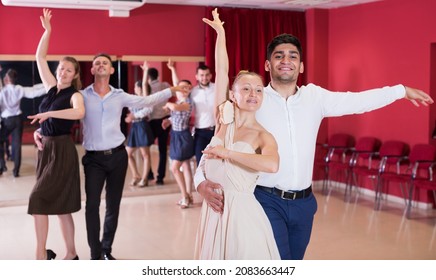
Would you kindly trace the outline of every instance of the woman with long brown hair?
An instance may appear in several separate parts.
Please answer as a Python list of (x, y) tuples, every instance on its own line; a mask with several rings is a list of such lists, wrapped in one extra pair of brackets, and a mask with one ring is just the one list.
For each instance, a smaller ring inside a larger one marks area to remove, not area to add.
[(71, 129), (75, 121), (84, 117), (85, 109), (82, 94), (78, 91), (81, 87), (79, 63), (72, 57), (65, 57), (60, 60), (56, 72), (56, 77), (51, 73), (46, 58), (51, 31), (50, 21), (52, 16), (50, 10), (44, 9), (43, 14), (40, 18), (42, 25), (45, 30), (40, 40), (36, 53), (36, 59), (39, 73), (45, 88), (48, 92), (39, 106), (39, 113), (27, 118), (32, 119), (32, 123), (39, 122), (41, 126), (38, 133), (42, 135), (42, 141), (36, 141), (38, 149), (38, 157), (36, 175), (36, 182), (29, 199), (28, 211), (34, 218), (37, 245), (36, 250), (36, 260), (50, 260), (55, 259), (56, 255), (52, 250), (46, 250), (49, 223), (48, 215), (57, 215), (59, 220), (66, 247), (66, 253), (63, 259), (73, 259), (78, 260), (74, 238), (75, 231), (72, 213), (80, 211), (81, 205), (79, 163), (77, 151), (71, 136)]

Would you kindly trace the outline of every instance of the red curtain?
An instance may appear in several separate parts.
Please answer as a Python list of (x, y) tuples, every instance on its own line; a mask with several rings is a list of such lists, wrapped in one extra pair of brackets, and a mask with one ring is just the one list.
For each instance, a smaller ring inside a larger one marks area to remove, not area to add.
[[(304, 12), (254, 9), (227, 8), (218, 8), (218, 12), (222, 21), (224, 21), (224, 26), (226, 33), (226, 39), (229, 58), (229, 73), (230, 83), (232, 83), (237, 73), (241, 70), (247, 70), (256, 72), (263, 76), (266, 84), (269, 82), (269, 73), (265, 71), (264, 66), (266, 58), (266, 51), (267, 45), (271, 39), (277, 35), (284, 33), (289, 33), (299, 38), (302, 44), (303, 50), (303, 61), (306, 47), (306, 24)], [(215, 68), (214, 57), (216, 35), (215, 31), (210, 27), (206, 25), (205, 32), (205, 44), (206, 64), (210, 67), (213, 73)], [(212, 11), (215, 7), (207, 7), (205, 17), (212, 19)], [(304, 82), (305, 78), (304, 74), (300, 76), (300, 81)]]

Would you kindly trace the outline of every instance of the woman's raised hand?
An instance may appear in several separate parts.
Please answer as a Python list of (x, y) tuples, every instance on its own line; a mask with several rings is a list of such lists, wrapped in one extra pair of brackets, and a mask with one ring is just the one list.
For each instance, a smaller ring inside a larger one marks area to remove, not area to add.
[(51, 31), (51, 26), (50, 21), (52, 16), (51, 14), (51, 10), (44, 8), (43, 10), (43, 14), (40, 18), (42, 25), (45, 30)]
[(212, 12), (213, 17), (213, 21), (206, 18), (201, 19), (217, 31), (220, 29), (223, 29), (223, 24), (225, 23), (221, 21), (219, 17), (219, 13), (218, 12), (216, 7)]

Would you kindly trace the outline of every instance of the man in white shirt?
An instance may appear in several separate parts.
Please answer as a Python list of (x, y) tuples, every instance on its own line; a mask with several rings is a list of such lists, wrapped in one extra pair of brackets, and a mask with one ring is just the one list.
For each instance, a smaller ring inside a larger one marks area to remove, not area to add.
[(195, 153), (197, 164), (199, 163), (202, 155), (202, 151), (206, 148), (214, 134), (215, 128), (214, 104), (215, 100), (215, 84), (211, 82), (212, 75), (208, 66), (202, 64), (197, 68), (196, 77), (198, 84), (191, 90), (191, 98), (194, 105), (194, 109), (193, 111), (195, 123), (194, 144)]
[[(356, 93), (346, 93), (332, 92), (312, 84), (306, 86), (298, 87), (297, 82), (299, 74), (304, 72), (304, 66), (301, 60), (302, 49), (298, 38), (288, 34), (283, 34), (274, 38), (268, 45), (265, 69), (270, 72), (271, 82), (265, 89), (263, 102), (261, 108), (257, 112), (256, 118), (263, 127), (273, 134), (277, 142), (280, 159), (279, 171), (275, 173), (261, 173), (255, 191), (255, 196), (263, 207), (271, 223), (276, 241), (282, 259), (303, 259), (310, 238), (314, 215), (317, 209), (317, 203), (311, 187), (316, 139), (319, 127), (323, 118), (328, 117), (362, 113), (377, 109), (403, 98), (411, 100), (417, 107), (419, 102), (424, 105), (433, 103), (431, 97), (422, 91), (400, 85)], [(194, 181), (198, 191), (206, 200), (211, 208), (217, 212), (222, 212), (223, 196), (217, 194), (214, 190), (220, 186), (204, 179), (201, 170), (196, 171)]]
[(23, 132), (23, 123), (22, 112), (20, 108), (21, 100), (24, 97), (29, 99), (39, 97), (47, 92), (42, 84), (38, 84), (32, 87), (25, 87), (15, 84), (18, 76), (17, 72), (13, 69), (9, 69), (6, 73), (3, 80), (4, 85), (0, 92), (0, 107), (1, 117), (0, 140), (0, 176), (6, 169), (6, 164), (4, 158), (4, 143), (11, 134), (12, 141), (11, 146), (12, 146), (14, 166), (13, 171), (13, 177), (19, 177), (19, 173), (21, 164), (22, 136)]

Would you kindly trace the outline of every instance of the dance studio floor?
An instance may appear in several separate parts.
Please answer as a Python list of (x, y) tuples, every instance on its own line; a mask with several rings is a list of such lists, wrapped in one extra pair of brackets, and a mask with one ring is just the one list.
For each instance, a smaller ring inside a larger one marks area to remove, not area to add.
[[(334, 189), (329, 196), (320, 194), (320, 186), (315, 186), (315, 192), (318, 202), (318, 210), (316, 214), (312, 236), (305, 258), (309, 260), (403, 260), (407, 259), (424, 260), (436, 260), (436, 210), (414, 209), (412, 220), (406, 219), (403, 214), (404, 205), (391, 202), (384, 202), (382, 211), (373, 211), (373, 197), (360, 195), (358, 200), (350, 203), (344, 203), (342, 190)], [(193, 207), (182, 210), (176, 205), (179, 195), (177, 186), (170, 172), (168, 172), (163, 186), (156, 186), (153, 181), (147, 188), (129, 187), (130, 173), (128, 173), (122, 202), (118, 228), (112, 252), (116, 258), (127, 260), (192, 260), (197, 224), (201, 207), (201, 196), (194, 194), (195, 203)], [(34, 260), (35, 237), (32, 217), (26, 214), (28, 196), (34, 184), (35, 152), (33, 145), (25, 145), (23, 149), (23, 160), (20, 178), (14, 178), (11, 173), (12, 162), (7, 163), (9, 171), (0, 176), (0, 260)], [(82, 209), (73, 215), (76, 228), (76, 244), (79, 257), (86, 260), (90, 258), (86, 237), (84, 210), (84, 200), (82, 200)], [(54, 215), (50, 220), (50, 227), (47, 246), (58, 254), (58, 259), (62, 259), (65, 251), (57, 219)], [(157, 163), (157, 151), (152, 149), (154, 171)], [(103, 198), (100, 211), (103, 216), (105, 206)], [(80, 156), (84, 153), (79, 144), (78, 148)]]

